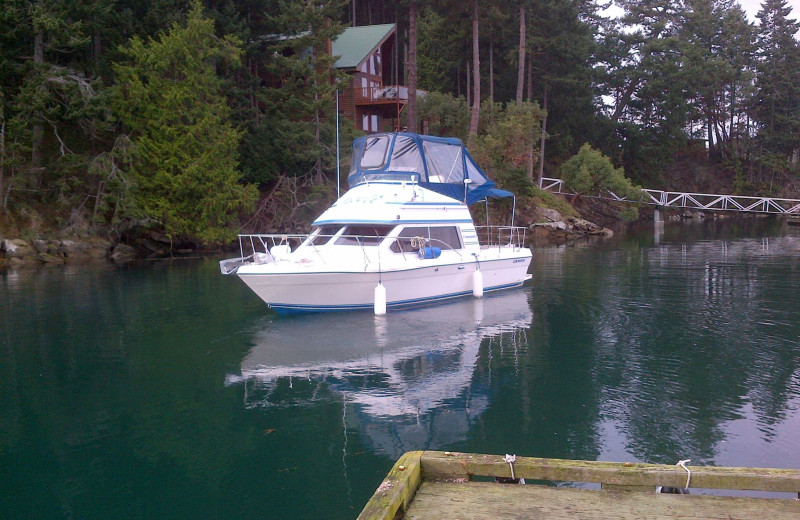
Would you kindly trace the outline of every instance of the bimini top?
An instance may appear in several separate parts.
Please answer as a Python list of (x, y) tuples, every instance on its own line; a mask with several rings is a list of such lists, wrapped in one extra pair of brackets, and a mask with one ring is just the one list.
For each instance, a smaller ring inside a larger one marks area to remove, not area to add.
[(460, 139), (436, 137), (409, 133), (382, 133), (361, 137), (355, 140), (353, 146), (353, 159), (347, 183), (352, 187), (364, 183), (386, 181), (413, 181), (423, 187), (469, 204), (482, 200), (487, 197), (512, 197), (512, 193), (495, 188), (495, 183), (489, 179), (475, 162)]

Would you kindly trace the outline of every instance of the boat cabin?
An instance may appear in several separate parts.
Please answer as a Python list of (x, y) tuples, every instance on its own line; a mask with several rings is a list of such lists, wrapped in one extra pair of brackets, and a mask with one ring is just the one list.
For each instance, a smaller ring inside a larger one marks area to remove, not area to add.
[(400, 132), (370, 135), (355, 139), (353, 146), (353, 158), (347, 184), (353, 187), (363, 183), (387, 181), (417, 183), (423, 187), (469, 205), (489, 197), (512, 197), (513, 193), (495, 188), (495, 183), (488, 178), (472, 157), (460, 139), (438, 137), (409, 133)]
[(431, 225), (415, 224), (394, 226), (375, 224), (344, 224), (340, 225), (328, 225), (316, 227), (301, 247), (311, 247), (315, 249), (330, 245), (337, 246), (358, 246), (362, 248), (384, 244), (387, 249), (393, 253), (401, 254), (416, 253), (423, 258), (438, 257), (442, 251), (460, 251), (465, 247), (461, 227), (457, 225)]

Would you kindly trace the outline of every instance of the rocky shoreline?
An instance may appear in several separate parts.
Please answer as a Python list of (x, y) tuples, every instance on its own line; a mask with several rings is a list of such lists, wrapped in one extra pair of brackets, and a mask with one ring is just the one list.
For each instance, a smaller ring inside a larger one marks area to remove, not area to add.
[[(115, 243), (100, 237), (74, 237), (66, 239), (47, 239), (39, 238), (28, 240), (17, 238), (0, 238), (0, 268), (22, 268), (49, 265), (57, 265), (102, 262), (125, 263), (153, 256), (169, 256), (169, 245), (156, 243), (152, 240), (144, 240), (139, 248), (123, 243)], [(573, 217), (562, 218), (560, 214), (553, 210), (542, 210), (538, 218), (545, 221), (528, 225), (528, 238), (532, 245), (540, 246), (558, 244), (585, 237), (613, 237), (613, 231), (582, 219)], [(179, 254), (186, 253), (185, 249), (173, 252)]]
[(539, 246), (548, 245), (559, 245), (574, 240), (593, 237), (610, 238), (615, 234), (612, 230), (586, 220), (576, 217), (564, 217), (556, 210), (545, 208), (539, 208), (536, 212), (537, 222), (527, 226), (530, 234), (529, 239), (533, 245)]
[(7, 238), (0, 240), (0, 267), (18, 268), (31, 267), (42, 265), (58, 265), (76, 263), (87, 263), (100, 261), (127, 262), (135, 260), (140, 257), (137, 250), (133, 247), (122, 243), (114, 244), (110, 241), (99, 237), (89, 237), (87, 238), (53, 239), (43, 239), (39, 238), (28, 241), (20, 238)]

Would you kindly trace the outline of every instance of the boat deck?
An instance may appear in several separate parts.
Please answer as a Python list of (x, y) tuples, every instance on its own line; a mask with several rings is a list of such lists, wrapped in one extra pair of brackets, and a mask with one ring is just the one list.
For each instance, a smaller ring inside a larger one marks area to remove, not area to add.
[[(527, 479), (527, 485), (494, 483), (494, 477), (511, 477), (511, 467), (501, 456), (430, 452), (409, 452), (398, 461), (362, 512), (358, 519), (447, 519), (496, 520), (505, 518), (544, 519), (671, 519), (675, 518), (734, 519), (768, 518), (776, 520), (800, 518), (800, 470), (686, 466), (691, 472), (689, 494), (655, 493), (656, 486), (685, 487), (689, 473), (681, 466), (542, 459), (517, 457), (513, 465), (515, 476)], [(764, 491), (786, 498), (704, 495), (699, 493), (712, 489)], [(587, 489), (563, 485), (553, 486), (557, 482), (584, 482), (601, 484), (601, 489)]]

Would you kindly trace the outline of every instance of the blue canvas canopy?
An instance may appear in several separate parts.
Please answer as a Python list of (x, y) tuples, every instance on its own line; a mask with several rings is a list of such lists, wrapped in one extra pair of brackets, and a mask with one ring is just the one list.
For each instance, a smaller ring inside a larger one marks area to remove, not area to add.
[(475, 162), (460, 139), (436, 137), (411, 133), (400, 132), (373, 134), (355, 139), (353, 146), (353, 160), (347, 182), (351, 187), (365, 182), (388, 181), (407, 181), (416, 182), (423, 187), (469, 204), (491, 197), (505, 197), (514, 195), (504, 190), (498, 189)]

